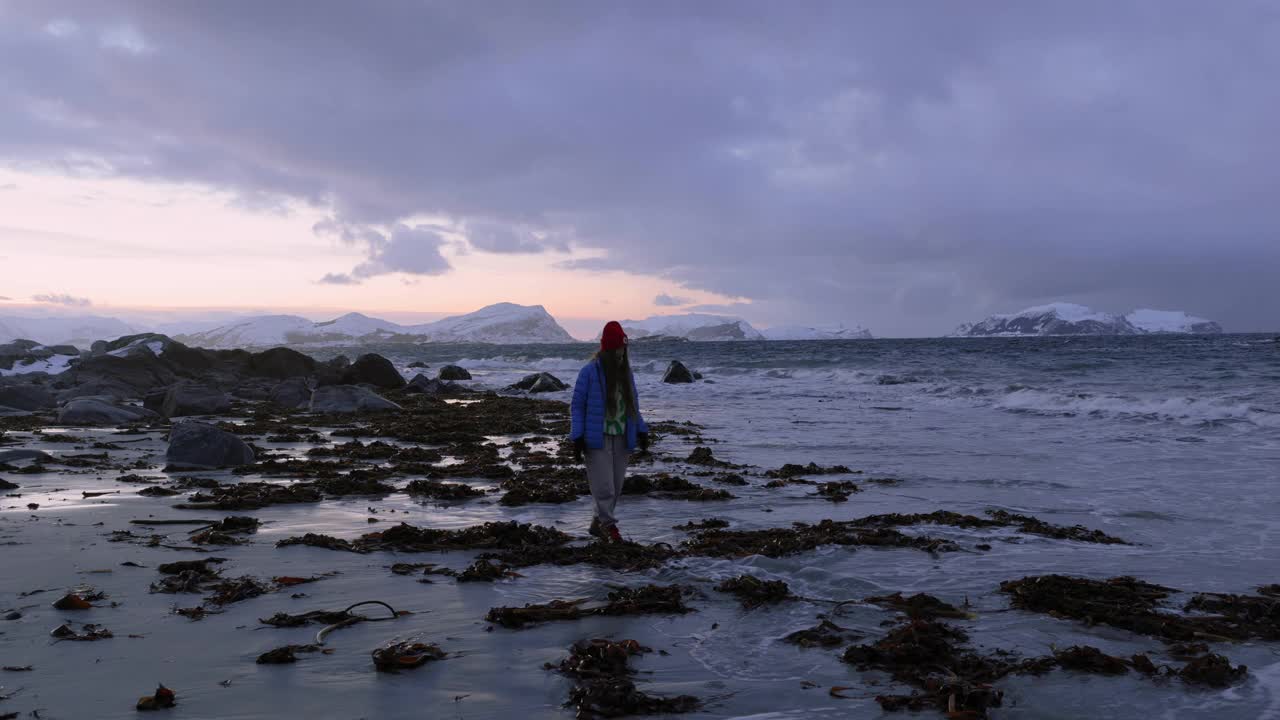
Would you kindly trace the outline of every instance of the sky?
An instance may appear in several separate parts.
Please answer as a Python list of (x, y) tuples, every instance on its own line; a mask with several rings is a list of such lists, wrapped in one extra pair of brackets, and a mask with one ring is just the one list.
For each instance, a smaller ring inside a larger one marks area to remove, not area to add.
[(1237, 331), (1280, 330), (1280, 139), (1280, 2), (1195, 0), (940, 3), (909, 0), (850, 2), (432, 2), (293, 0), (182, 3), (0, 0), (0, 312), (33, 307), (110, 315), (293, 312), (318, 319), (352, 310), (403, 320), (425, 319), (501, 301), (542, 305), (581, 337), (603, 319), (698, 311), (738, 315), (762, 327), (785, 324), (862, 325), (886, 337), (942, 335), (961, 322), (1057, 300), (1118, 313), (1141, 307), (1185, 310)]

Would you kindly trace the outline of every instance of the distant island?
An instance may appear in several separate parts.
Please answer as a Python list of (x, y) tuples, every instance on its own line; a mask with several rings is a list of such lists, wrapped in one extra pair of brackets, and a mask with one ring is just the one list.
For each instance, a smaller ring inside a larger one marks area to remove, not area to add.
[(1139, 309), (1125, 315), (1097, 312), (1085, 306), (1069, 303), (1053, 303), (1027, 308), (1017, 313), (993, 315), (979, 322), (963, 324), (953, 332), (952, 337), (1093, 336), (1161, 334), (1222, 334), (1222, 328), (1218, 323), (1179, 311)]
[[(409, 344), (438, 343), (539, 344), (577, 342), (542, 305), (526, 306), (503, 301), (469, 313), (422, 324), (405, 325), (355, 312), (319, 323), (297, 315), (257, 315), (215, 323), (207, 322), (170, 323), (160, 326), (141, 326), (111, 317), (91, 315), (32, 317), (0, 315), (0, 344), (21, 339), (44, 345), (72, 345), (86, 350), (98, 341), (145, 333), (159, 333), (188, 346), (215, 349), (324, 346), (399, 343)], [(740, 317), (693, 313), (621, 321), (631, 339), (702, 341), (871, 339), (871, 332), (859, 326), (788, 326), (758, 329)]]

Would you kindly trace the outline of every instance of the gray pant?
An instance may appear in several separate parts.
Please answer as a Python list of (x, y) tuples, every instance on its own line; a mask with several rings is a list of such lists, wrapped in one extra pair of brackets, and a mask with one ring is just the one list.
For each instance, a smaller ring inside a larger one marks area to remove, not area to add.
[(602, 527), (607, 528), (616, 524), (615, 510), (618, 498), (622, 493), (630, 451), (626, 448), (626, 437), (622, 435), (606, 435), (604, 437), (604, 447), (600, 449), (587, 448), (585, 452), (585, 464), (590, 490), (594, 503), (594, 514)]

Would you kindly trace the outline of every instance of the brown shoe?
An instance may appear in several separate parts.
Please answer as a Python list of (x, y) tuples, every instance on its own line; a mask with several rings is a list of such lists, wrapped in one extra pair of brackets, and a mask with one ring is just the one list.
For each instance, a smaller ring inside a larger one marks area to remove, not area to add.
[(601, 539), (606, 539), (607, 536), (600, 524), (598, 518), (593, 518), (588, 529), (589, 535)]

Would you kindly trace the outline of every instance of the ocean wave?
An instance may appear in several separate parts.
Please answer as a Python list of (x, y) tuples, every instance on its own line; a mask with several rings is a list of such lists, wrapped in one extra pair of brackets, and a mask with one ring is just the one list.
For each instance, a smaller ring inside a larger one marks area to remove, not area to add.
[(998, 400), (997, 406), (1008, 411), (1055, 416), (1083, 416), (1162, 421), (1193, 425), (1242, 423), (1261, 427), (1280, 428), (1280, 414), (1229, 398), (1208, 399), (1191, 397), (1150, 398), (1082, 393), (1058, 393), (1032, 389), (1018, 389)]

